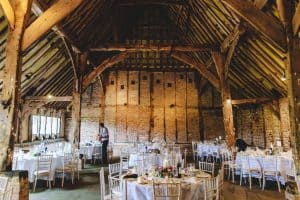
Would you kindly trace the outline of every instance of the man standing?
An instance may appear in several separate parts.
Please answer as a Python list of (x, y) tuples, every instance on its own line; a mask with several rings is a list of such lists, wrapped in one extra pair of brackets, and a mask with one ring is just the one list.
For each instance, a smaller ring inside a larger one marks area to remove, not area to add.
[(107, 127), (104, 126), (104, 123), (100, 123), (100, 140), (102, 143), (102, 160), (103, 164), (107, 164), (108, 163), (107, 158), (107, 148), (109, 140), (109, 135)]

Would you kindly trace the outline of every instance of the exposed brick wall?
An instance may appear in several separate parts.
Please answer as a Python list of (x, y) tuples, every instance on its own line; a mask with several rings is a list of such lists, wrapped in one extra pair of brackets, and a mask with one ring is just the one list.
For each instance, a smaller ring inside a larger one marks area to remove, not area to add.
[[(165, 139), (170, 142), (175, 141), (181, 143), (185, 143), (194, 140), (199, 140), (200, 136), (199, 131), (199, 122), (198, 91), (194, 72), (161, 72), (115, 71), (111, 71), (108, 75), (108, 79), (106, 85), (106, 92), (103, 104), (101, 101), (102, 97), (99, 85), (97, 82), (88, 88), (82, 96), (81, 127), (81, 141), (87, 141), (94, 140), (99, 130), (99, 123), (104, 122), (108, 128), (110, 133), (110, 141), (122, 143), (122, 142), (145, 141), (155, 139)], [(70, 135), (70, 118), (66, 117), (66, 135)], [(104, 115), (104, 119), (100, 118)]]
[(242, 138), (249, 144), (256, 146), (265, 147), (269, 147), (271, 143), (273, 143), (279, 139), (282, 143), (285, 151), (290, 148), (290, 125), (289, 118), (288, 101), (285, 97), (276, 101), (256, 106), (239, 106), (236, 113), (236, 133), (238, 138)]
[(280, 123), (281, 129), (282, 139), (284, 150), (286, 150), (290, 148), (291, 142), (291, 132), (290, 125), (289, 108), (289, 103), (288, 98), (283, 98), (279, 100), (279, 105), (280, 119)]

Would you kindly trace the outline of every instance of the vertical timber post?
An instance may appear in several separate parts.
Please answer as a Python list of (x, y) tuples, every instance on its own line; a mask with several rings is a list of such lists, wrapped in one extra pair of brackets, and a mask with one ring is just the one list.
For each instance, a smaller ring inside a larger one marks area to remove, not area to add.
[(0, 92), (0, 98), (1, 102), (0, 109), (0, 142), (1, 146), (0, 165), (2, 171), (7, 170), (11, 170), (12, 164), (12, 157), (13, 149), (18, 127), (18, 116), (20, 112), (21, 80), (22, 67), (21, 54), (21, 45), (26, 24), (29, 17), (30, 12), (31, 8), (32, 0), (11, 0), (11, 5), (14, 11), (15, 19), (15, 24), (14, 28), (9, 30), (6, 47), (6, 59), (4, 69), (0, 73), (0, 77), (3, 81), (3, 88)]
[(220, 79), (221, 93), (223, 109), (223, 117), (224, 125), (226, 140), (228, 147), (230, 147), (234, 146), (235, 140), (234, 124), (233, 117), (233, 112), (231, 100), (231, 96), (230, 87), (227, 80), (225, 75), (226, 73), (224, 69), (225, 61), (225, 56), (219, 52), (212, 52), (212, 56), (215, 64), (216, 66), (217, 72)]

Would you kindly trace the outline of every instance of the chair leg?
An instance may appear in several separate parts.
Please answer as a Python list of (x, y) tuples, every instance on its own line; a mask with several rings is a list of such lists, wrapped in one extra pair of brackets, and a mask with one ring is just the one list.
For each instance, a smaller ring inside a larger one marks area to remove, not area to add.
[(35, 177), (34, 184), (33, 192), (35, 192), (37, 181), (37, 177)]
[(259, 179), (259, 183), (260, 189), (262, 187), (261, 182), (261, 176)]
[(265, 186), (265, 175), (263, 173), (263, 179), (262, 190), (264, 190)]
[(276, 175), (276, 179), (278, 187), (278, 191), (281, 192), (280, 184), (279, 180), (278, 175)]
[(250, 191), (252, 187), (252, 178), (250, 172), (249, 175), (249, 179)]
[(49, 187), (50, 190), (52, 188), (51, 183), (50, 177), (48, 181)]
[(243, 174), (241, 170), (240, 177), (240, 186), (242, 184)]
[(64, 183), (64, 173), (63, 173), (61, 186), (63, 189)]

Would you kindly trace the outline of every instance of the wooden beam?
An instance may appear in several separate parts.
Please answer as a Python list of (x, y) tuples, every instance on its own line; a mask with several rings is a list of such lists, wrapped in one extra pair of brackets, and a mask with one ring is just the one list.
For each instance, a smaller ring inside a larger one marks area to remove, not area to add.
[(51, 102), (56, 102), (54, 101), (62, 102), (67, 101), (65, 102), (72, 101), (72, 96), (53, 96), (50, 95), (46, 96), (28, 96), (24, 99), (29, 102), (34, 101)]
[(193, 67), (206, 79), (219, 91), (220, 91), (220, 81), (216, 78), (214, 74), (208, 70), (204, 64), (196, 61), (191, 58), (188, 56), (184, 54), (176, 52), (175, 52), (171, 54), (171, 58), (172, 57), (180, 61)]
[(255, 0), (254, 3), (255, 7), (258, 7), (256, 8), (261, 9), (267, 4), (268, 0)]
[(285, 50), (287, 46), (286, 41), (285, 31), (284, 30), (280, 23), (277, 23), (274, 19), (257, 8), (255, 6), (252, 2), (243, 0), (222, 0), (227, 6), (233, 10), (238, 14), (246, 21), (250, 24), (257, 30), (269, 39), (275, 44), (282, 49)]
[(83, 0), (59, 0), (49, 8), (27, 28), (26, 29), (24, 33), (24, 38), (22, 44), (22, 50), (24, 50), (37, 40), (55, 25), (65, 18), (67, 16), (74, 10), (79, 6), (82, 1)]
[(241, 99), (231, 100), (231, 104), (234, 105), (249, 104), (257, 104), (261, 103), (272, 102), (272, 99), (268, 98), (254, 98), (252, 99)]
[(14, 29), (15, 25), (15, 14), (13, 9), (9, 1), (10, 0), (0, 0), (0, 3), (6, 17), (9, 23), (11, 29)]
[(293, 17), (292, 23), (293, 25), (293, 32), (295, 36), (298, 32), (300, 27), (300, 1), (297, 5), (296, 11)]
[(75, 57), (74, 52), (72, 46), (65, 38), (66, 37), (61, 36), (63, 37), (61, 37), (63, 41), (68, 54), (71, 62), (72, 63), (72, 67), (74, 75), (74, 78), (77, 79), (78, 79), (79, 75), (78, 73), (80, 73), (77, 70), (78, 66), (77, 68), (76, 55)]
[(0, 70), (0, 76), (3, 81), (2, 91), (0, 91), (0, 102), (1, 100), (0, 109), (0, 136), (1, 151), (0, 158), (0, 170), (11, 170), (12, 163), (13, 151), (15, 140), (18, 134), (18, 129), (21, 100), (21, 83), (22, 65), (21, 52), (20, 45), (23, 37), (23, 33), (30, 15), (30, 11), (32, 0), (15, 0), (13, 5), (12, 4), (16, 19), (15, 20), (15, 28), (9, 30), (6, 45), (6, 56), (4, 69)]
[(186, 2), (181, 0), (141, 0), (118, 0), (114, 3), (117, 5), (124, 6), (131, 6), (148, 5), (186, 5)]
[(156, 45), (152, 44), (129, 44), (131, 45), (123, 44), (113, 44), (109, 45), (106, 45), (93, 48), (90, 48), (90, 51), (118, 51), (125, 52), (123, 51), (129, 52), (150, 51), (157, 51), (162, 52), (164, 51), (169, 52), (173, 51), (190, 52), (204, 52), (218, 49), (218, 45), (170, 45), (160, 44)]
[(223, 108), (223, 117), (225, 134), (226, 138), (226, 142), (228, 146), (229, 147), (233, 147), (235, 143), (235, 135), (234, 128), (233, 113), (232, 109), (231, 96), (230, 87), (228, 82), (225, 77), (225, 69), (224, 67), (225, 63), (225, 59), (224, 55), (220, 52), (212, 52), (212, 55), (220, 80), (221, 95)]
[(105, 59), (99, 66), (83, 78), (82, 91), (84, 91), (92, 82), (92, 81), (106, 69), (111, 66), (122, 61), (126, 58), (127, 58), (129, 54), (128, 52), (124, 52), (110, 58)]

